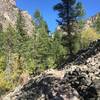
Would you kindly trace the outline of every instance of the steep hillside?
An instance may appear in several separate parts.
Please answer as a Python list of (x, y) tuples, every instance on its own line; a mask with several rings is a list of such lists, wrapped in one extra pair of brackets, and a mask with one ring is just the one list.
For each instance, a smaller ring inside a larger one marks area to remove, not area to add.
[[(16, 7), (16, 1), (14, 0), (0, 0), (0, 29), (1, 36), (0, 40), (1, 54), (1, 72), (1, 78), (0, 83), (2, 83), (0, 89), (0, 100), (100, 100), (100, 39), (97, 40), (90, 43), (90, 45), (86, 45), (89, 47), (79, 50), (74, 56), (74, 54), (71, 56), (63, 63), (63, 57), (65, 61), (66, 55), (67, 53), (64, 51), (68, 51), (63, 48), (60, 35), (55, 34), (55, 37), (53, 37), (49, 36), (48, 28), (46, 23), (42, 18), (42, 16), (39, 16), (39, 20), (36, 20), (41, 22), (39, 22), (40, 26), (35, 28), (37, 29), (34, 33), (35, 27), (33, 24), (33, 20), (31, 16), (25, 11), (23, 11)], [(20, 34), (16, 33), (15, 31), (13, 35), (13, 31), (5, 32), (10, 25), (14, 28), (18, 30), (18, 27), (25, 31), (22, 32), (22, 33), (26, 33), (30, 36), (34, 36), (31, 38), (26, 35), (22, 34), (21, 34), (21, 31), (18, 31)], [(97, 18), (98, 14), (97, 15), (92, 17), (89, 19), (85, 21), (85, 28), (87, 28), (91, 27)], [(57, 64), (58, 65), (60, 61), (64, 64), (57, 69), (56, 70)], [(57, 27), (58, 32), (61, 31), (61, 27)], [(36, 33), (35, 36), (31, 34)], [(18, 24), (21, 23), (21, 25)]]
[(26, 11), (22, 11), (18, 8), (16, 6), (16, 1), (14, 0), (0, 0), (0, 29), (2, 29), (4, 31), (8, 28), (9, 24), (15, 28), (16, 28), (17, 21), (19, 14), (21, 15), (24, 21), (24, 29), (27, 33), (28, 35), (32, 35), (34, 28), (33, 24), (32, 23), (32, 18)]
[[(80, 50), (83, 52), (78, 53), (76, 58), (79, 61), (75, 60), (73, 64), (73, 62), (65, 66), (66, 67), (62, 70), (55, 70), (51, 69), (47, 70), (38, 76), (30, 78), (29, 82), (16, 88), (13, 92), (10, 92), (7, 96), (3, 97), (3, 99), (1, 100), (99, 100), (100, 98), (100, 40), (98, 40), (93, 43), (92, 42), (91, 49), (89, 46), (85, 51)], [(77, 65), (75, 62), (81, 61), (82, 59), (81, 60), (83, 53), (85, 57), (86, 55), (85, 61), (86, 63), (83, 62), (83, 63)]]

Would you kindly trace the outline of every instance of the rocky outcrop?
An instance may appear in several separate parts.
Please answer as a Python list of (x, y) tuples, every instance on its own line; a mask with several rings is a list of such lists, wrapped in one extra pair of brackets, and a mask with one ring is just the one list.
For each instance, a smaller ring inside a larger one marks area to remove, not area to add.
[(32, 35), (33, 31), (34, 31), (34, 27), (32, 23), (32, 18), (26, 11), (22, 11), (18, 8), (16, 6), (16, 1), (14, 0), (0, 0), (0, 31), (2, 29), (4, 32), (9, 26), (10, 25), (15, 28), (16, 28), (17, 20), (19, 12), (20, 12), (21, 15), (24, 21), (24, 28), (26, 32), (28, 35)]
[[(38, 76), (34, 77), (31, 77), (31, 80), (26, 84), (22, 86), (17, 87), (13, 92), (11, 92), (2, 99), (3, 100), (100, 100), (100, 41), (98, 40), (90, 44), (92, 46), (89, 46), (86, 50), (82, 51), (79, 53), (77, 53), (77, 57), (74, 59), (79, 59), (68, 64), (61, 70), (56, 70), (51, 69), (47, 70)], [(85, 60), (85, 62), (78, 64), (75, 62), (81, 61), (81, 57), (83, 54), (87, 57), (83, 59)]]
[(93, 25), (98, 17), (99, 15), (100, 17), (100, 13), (97, 13), (96, 15), (89, 18), (85, 21), (85, 23), (84, 28), (87, 29), (90, 27), (93, 27)]

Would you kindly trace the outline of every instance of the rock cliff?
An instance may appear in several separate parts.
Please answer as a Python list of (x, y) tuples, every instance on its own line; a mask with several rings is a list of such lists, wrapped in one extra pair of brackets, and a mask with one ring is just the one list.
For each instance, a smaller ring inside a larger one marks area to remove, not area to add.
[(92, 27), (98, 17), (99, 15), (100, 17), (100, 13), (97, 13), (97, 14), (89, 18), (85, 21), (85, 26), (84, 24), (85, 27), (83, 28), (88, 29), (90, 27)]
[(16, 28), (17, 20), (19, 13), (19, 11), (24, 21), (24, 28), (26, 32), (28, 35), (32, 35), (32, 34), (34, 30), (34, 25), (32, 23), (32, 18), (26, 11), (22, 11), (18, 8), (16, 6), (16, 0), (0, 0), (0, 30), (1, 28), (4, 32), (8, 27), (10, 25), (15, 28)]

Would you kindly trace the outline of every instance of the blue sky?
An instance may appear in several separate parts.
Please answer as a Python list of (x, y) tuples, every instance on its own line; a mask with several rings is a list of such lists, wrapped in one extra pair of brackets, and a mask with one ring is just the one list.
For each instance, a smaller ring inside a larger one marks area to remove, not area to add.
[[(17, 7), (21, 8), (20, 9), (28, 11), (28, 13), (32, 15), (33, 17), (33, 14), (37, 9), (40, 10), (41, 13), (44, 19), (47, 23), (49, 27), (49, 30), (53, 32), (55, 29), (57, 25), (56, 19), (58, 18), (57, 13), (58, 12), (56, 12), (52, 9), (54, 5), (58, 3), (60, 0), (16, 0), (17, 2)], [(100, 12), (100, 0), (77, 0), (82, 2), (86, 13), (85, 18), (87, 18), (94, 15), (98, 12)]]

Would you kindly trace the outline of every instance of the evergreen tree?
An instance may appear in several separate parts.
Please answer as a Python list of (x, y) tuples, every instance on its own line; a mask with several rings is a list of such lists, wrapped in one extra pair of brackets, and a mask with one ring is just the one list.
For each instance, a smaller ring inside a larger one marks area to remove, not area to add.
[(62, 38), (63, 42), (63, 45), (68, 48), (69, 52), (69, 55), (73, 55), (73, 53), (75, 45), (74, 45), (76, 37), (77, 37), (77, 31), (79, 27), (78, 26), (78, 21), (81, 16), (83, 16), (83, 11), (82, 4), (80, 2), (76, 2), (76, 0), (61, 0), (61, 2), (54, 6), (54, 10), (56, 10), (60, 13), (58, 13), (60, 19), (58, 20), (57, 21), (61, 28), (64, 32), (64, 34)]
[[(25, 27), (24, 24), (24, 19), (23, 19), (21, 11), (19, 9), (19, 12), (17, 18), (17, 23), (16, 27), (17, 33), (17, 39), (16, 43), (17, 49), (16, 47), (16, 52), (18, 55), (18, 61), (19, 69), (23, 70), (22, 69), (22, 66), (24, 66), (24, 62), (22, 65), (21, 58), (25, 59), (27, 56), (25, 55), (29, 54), (28, 51), (29, 53), (28, 49), (29, 49), (28, 45), (29, 39), (29, 37), (26, 32), (24, 28)], [(29, 44), (29, 46), (30, 46), (30, 45)]]
[(94, 24), (94, 26), (97, 32), (100, 33), (100, 12), (97, 16), (97, 18)]
[(51, 51), (53, 55), (52, 56), (54, 59), (54, 61), (56, 65), (56, 67), (60, 67), (60, 65), (64, 62), (66, 53), (67, 53), (66, 50), (62, 44), (62, 36), (61, 32), (58, 31), (54, 32), (53, 36), (54, 35), (53, 39), (52, 37), (52, 42), (51, 47), (52, 45)]
[(40, 28), (44, 29), (44, 31), (48, 33), (49, 32), (47, 23), (46, 23), (41, 15), (40, 11), (38, 10), (36, 10), (34, 14), (34, 16), (35, 24), (36, 28)]
[[(34, 58), (36, 60), (37, 64), (37, 66), (41, 65), (45, 68), (43, 68), (44, 70), (47, 66), (48, 65), (49, 67), (48, 60), (51, 54), (51, 49), (50, 49), (52, 42), (51, 44), (51, 39), (49, 35), (48, 27), (47, 23), (46, 23), (38, 10), (37, 10), (34, 15), (35, 23), (36, 31), (34, 37), (35, 37), (34, 41), (35, 39), (34, 44), (34, 49), (35, 47), (34, 52), (35, 52), (34, 55), (35, 53)], [(38, 21), (38, 25), (37, 23)]]
[(41, 18), (42, 20), (41, 15), (39, 10), (36, 10), (33, 17), (34, 17), (36, 27), (37, 26), (41, 25), (40, 24), (40, 22)]

